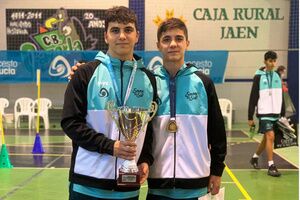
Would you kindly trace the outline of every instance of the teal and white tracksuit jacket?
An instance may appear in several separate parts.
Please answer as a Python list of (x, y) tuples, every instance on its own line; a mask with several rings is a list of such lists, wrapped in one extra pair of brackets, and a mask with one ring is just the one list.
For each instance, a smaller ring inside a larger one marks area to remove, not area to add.
[[(176, 75), (175, 79), (171, 79), (168, 73), (163, 67), (157, 68), (154, 72), (157, 79), (157, 83), (159, 103), (159, 108), (157, 114), (153, 120), (153, 130), (154, 134), (153, 145), (153, 151), (154, 163), (150, 168), (150, 172), (148, 180), (148, 187), (151, 189), (165, 189), (169, 188), (188, 189), (197, 189), (207, 187), (210, 174), (211, 175), (221, 176), (224, 168), (224, 161), (226, 153), (226, 134), (223, 119), (218, 101), (218, 99), (213, 82), (207, 76), (200, 72), (195, 66), (184, 64)], [(170, 81), (176, 81), (176, 121), (178, 128), (176, 133), (169, 133), (166, 128), (170, 118), (170, 109), (169, 86)]]
[(253, 116), (256, 108), (256, 116), (261, 119), (266, 119), (275, 120), (284, 115), (285, 110), (283, 104), (282, 82), (278, 73), (274, 71), (266, 72), (265, 67), (261, 67), (260, 69), (256, 71), (253, 81), (252, 87), (250, 95), (248, 111), (248, 120), (253, 120)]
[[(74, 77), (68, 85), (66, 90), (61, 125), (66, 134), (72, 139), (73, 148), (69, 178), (70, 182), (100, 189), (129, 191), (139, 189), (137, 188), (118, 188), (116, 184), (118, 170), (124, 160), (113, 156), (113, 148), (115, 140), (125, 140), (119, 132), (109, 113), (106, 109), (107, 102), (111, 100), (117, 102), (113, 85), (107, 66), (109, 59), (111, 60), (118, 87), (121, 93), (121, 98), (124, 99), (127, 87), (133, 66), (133, 61), (122, 61), (112, 58), (100, 51), (94, 61), (88, 63), (78, 69), (75, 73)], [(154, 98), (154, 88), (152, 80), (155, 80), (154, 75), (145, 69), (141, 59), (136, 56), (137, 64), (137, 68), (131, 92), (126, 105), (145, 108), (149, 108), (151, 102)], [(138, 145), (137, 154), (136, 158), (138, 163), (147, 162), (150, 166), (154, 160), (151, 154), (152, 134), (151, 126), (149, 126), (146, 132), (141, 131), (136, 141)]]

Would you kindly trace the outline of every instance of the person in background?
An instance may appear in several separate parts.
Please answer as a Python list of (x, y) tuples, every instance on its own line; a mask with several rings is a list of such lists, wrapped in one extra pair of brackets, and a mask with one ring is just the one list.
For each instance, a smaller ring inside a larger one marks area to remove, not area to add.
[(282, 83), (282, 86), (283, 92), (288, 92), (288, 88), (286, 82), (283, 81), (284, 78), (286, 73), (286, 67), (282, 65), (278, 66), (278, 67), (276, 71), (279, 75), (281, 79)]
[(284, 116), (284, 111), (282, 89), (282, 84), (281, 79), (278, 73), (274, 72), (277, 56), (276, 52), (272, 51), (267, 51), (264, 56), (264, 64), (266, 65), (258, 69), (255, 74), (250, 95), (248, 111), (248, 124), (251, 128), (255, 123), (253, 117), (256, 108), (256, 115), (259, 121), (259, 130), (258, 132), (263, 134), (262, 140), (252, 158), (251, 157), (250, 163), (255, 169), (259, 169), (258, 160), (259, 157), (264, 150), (266, 150), (268, 162), (268, 170), (267, 174), (274, 177), (279, 177), (281, 174), (274, 163), (273, 158), (273, 149), (275, 133), (274, 132), (274, 128), (280, 116)]
[[(284, 79), (286, 75), (286, 67), (282, 65), (278, 66), (278, 67), (276, 71), (280, 76), (282, 83), (283, 98), (284, 102), (285, 112), (285, 116), (280, 118), (278, 124), (278, 125), (289, 132), (295, 133), (295, 129), (291, 126), (293, 126), (293, 124), (290, 124), (291, 119), (296, 114), (296, 110), (290, 96), (288, 92), (288, 88), (287, 84), (284, 80)], [(296, 136), (292, 134), (293, 137), (297, 137)]]

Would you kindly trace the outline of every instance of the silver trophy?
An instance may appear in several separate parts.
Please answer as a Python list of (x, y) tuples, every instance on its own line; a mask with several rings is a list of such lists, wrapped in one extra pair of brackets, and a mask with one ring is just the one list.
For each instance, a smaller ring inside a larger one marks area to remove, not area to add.
[[(116, 107), (114, 101), (109, 101), (107, 104), (107, 109), (122, 135), (126, 138), (124, 139), (130, 141), (135, 141), (141, 131), (145, 131), (145, 128), (147, 124), (154, 116), (156, 112), (158, 107), (156, 103), (153, 100), (149, 109), (134, 107), (120, 106), (122, 107)], [(135, 160), (125, 160), (121, 166), (119, 170), (118, 184), (119, 186), (132, 187), (139, 186), (140, 178)]]

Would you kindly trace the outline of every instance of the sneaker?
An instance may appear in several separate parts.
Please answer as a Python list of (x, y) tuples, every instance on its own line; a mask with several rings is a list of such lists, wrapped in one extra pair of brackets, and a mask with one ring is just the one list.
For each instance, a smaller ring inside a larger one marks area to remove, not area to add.
[(275, 177), (277, 177), (281, 176), (281, 174), (277, 169), (277, 168), (273, 163), (268, 169), (268, 175)]
[(255, 169), (260, 169), (258, 165), (258, 158), (256, 158), (252, 157), (250, 161), (250, 163), (253, 167)]
[(278, 121), (277, 123), (280, 127), (293, 133), (295, 133), (295, 131), (290, 124), (288, 119), (285, 117), (281, 117)]

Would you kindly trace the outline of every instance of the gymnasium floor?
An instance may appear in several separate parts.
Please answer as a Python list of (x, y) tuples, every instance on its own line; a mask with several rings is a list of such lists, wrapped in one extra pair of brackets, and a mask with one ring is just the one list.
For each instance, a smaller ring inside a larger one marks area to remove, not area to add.
[[(70, 161), (70, 156), (72, 148), (70, 139), (64, 135), (57, 124), (52, 126), (52, 129), (48, 131), (41, 129), (40, 133), (45, 153), (42, 155), (34, 155), (31, 153), (36, 133), (34, 130), (22, 129), (18, 130), (12, 129), (5, 129), (5, 140), (11, 162), (14, 167), (11, 169), (0, 169), (0, 200), (62, 200), (68, 199), (68, 169)], [(283, 149), (275, 150), (274, 160), (283, 175), (279, 178), (267, 176), (267, 163), (265, 154), (259, 160), (262, 169), (258, 170), (253, 170), (249, 164), (249, 160), (260, 140), (260, 135), (251, 140), (247, 134), (248, 129), (246, 124), (239, 124), (234, 126), (232, 131), (227, 131), (228, 141), (228, 151), (226, 159), (226, 163), (227, 167), (224, 171), (222, 181), (222, 187), (225, 187), (225, 200), (232, 200), (250, 199), (257, 200), (280, 200), (284, 199), (295, 200), (299, 200), (299, 190), (298, 147), (292, 147)], [(143, 184), (141, 192), (140, 199), (144, 199), (147, 191), (147, 185)]]

